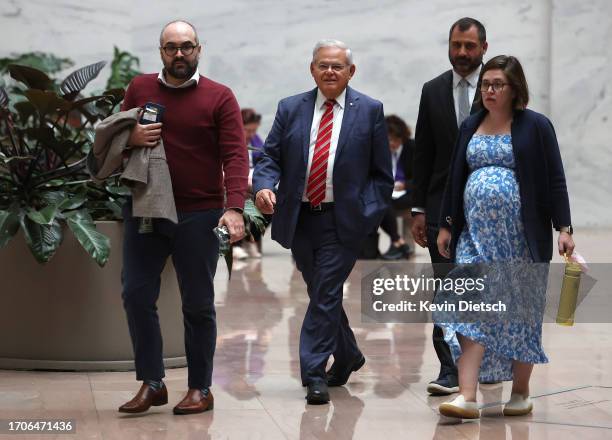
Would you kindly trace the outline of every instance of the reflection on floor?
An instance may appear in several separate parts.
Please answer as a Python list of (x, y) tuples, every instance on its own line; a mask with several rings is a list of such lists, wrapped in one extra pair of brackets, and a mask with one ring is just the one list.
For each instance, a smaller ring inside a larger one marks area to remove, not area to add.
[[(165, 380), (169, 390), (169, 404), (135, 416), (119, 414), (116, 409), (138, 389), (132, 372), (82, 373), (52, 372), (0, 371), (0, 419), (75, 419), (77, 426), (77, 435), (18, 436), (0, 434), (0, 438), (131, 439), (319, 439), (396, 439), (597, 439), (612, 438), (612, 324), (582, 324), (568, 328), (546, 323), (544, 330), (544, 345), (551, 362), (535, 368), (532, 384), (535, 408), (531, 416), (504, 419), (499, 402), (509, 398), (510, 384), (482, 386), (479, 398), (486, 405), (481, 421), (461, 423), (438, 416), (437, 407), (446, 397), (427, 397), (426, 383), (437, 375), (437, 359), (431, 343), (432, 324), (364, 324), (360, 317), (360, 270), (359, 265), (346, 283), (345, 306), (367, 361), (364, 368), (352, 376), (346, 387), (331, 389), (331, 405), (307, 406), (299, 379), (297, 340), (307, 301), (304, 285), (287, 252), (266, 239), (263, 259), (237, 263), (230, 282), (222, 263), (216, 280), (219, 331), (213, 390), (216, 402), (214, 412), (188, 416), (172, 416), (171, 409), (186, 390), (186, 369), (169, 369)], [(605, 262), (609, 252), (603, 250), (612, 235), (608, 232), (585, 234), (578, 248), (593, 261)], [(427, 255), (420, 249), (413, 261), (427, 261)]]

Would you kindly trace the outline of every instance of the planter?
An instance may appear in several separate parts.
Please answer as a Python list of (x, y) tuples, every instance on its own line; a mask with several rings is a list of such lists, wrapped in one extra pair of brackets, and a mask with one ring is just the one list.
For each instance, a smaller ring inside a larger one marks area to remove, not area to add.
[[(44, 266), (37, 263), (27, 247), (21, 232), (0, 252), (0, 368), (11, 369), (94, 370), (122, 370), (133, 369), (133, 353), (121, 297), (122, 239), (122, 224), (118, 222), (99, 222), (96, 228), (111, 238), (111, 257), (104, 268), (98, 267), (69, 231), (65, 231), (64, 241), (51, 261)], [(158, 303), (164, 346), (164, 362), (167, 368), (186, 365), (180, 295), (172, 262), (169, 258), (162, 277), (161, 293)]]

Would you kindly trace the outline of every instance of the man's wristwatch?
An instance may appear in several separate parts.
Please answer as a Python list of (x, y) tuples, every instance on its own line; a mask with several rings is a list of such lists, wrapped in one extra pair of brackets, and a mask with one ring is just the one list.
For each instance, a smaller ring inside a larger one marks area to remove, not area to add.
[(569, 234), (570, 235), (572, 235), (574, 231), (572, 226), (570, 225), (568, 226), (563, 226), (559, 227), (559, 232), (565, 232)]

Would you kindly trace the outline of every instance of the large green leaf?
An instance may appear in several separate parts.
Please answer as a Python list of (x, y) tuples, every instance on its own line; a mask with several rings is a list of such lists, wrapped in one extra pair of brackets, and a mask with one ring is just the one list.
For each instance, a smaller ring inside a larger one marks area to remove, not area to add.
[(59, 205), (63, 200), (67, 198), (68, 194), (64, 191), (45, 191), (41, 192), (39, 196), (41, 200), (45, 202), (45, 205)]
[(55, 220), (49, 225), (42, 225), (33, 221), (27, 216), (21, 217), (21, 225), (24, 232), (25, 239), (32, 253), (38, 262), (43, 263), (47, 263), (55, 253), (62, 241), (63, 237), (62, 228), (59, 222)]
[(29, 219), (34, 222), (41, 225), (51, 225), (54, 221), (58, 211), (57, 205), (49, 205), (44, 208), (40, 210), (36, 210), (29, 208), (26, 210), (26, 214)]
[(110, 211), (111, 211), (115, 219), (122, 219), (122, 202), (119, 200), (114, 200), (112, 201), (105, 201), (104, 206)]
[(86, 195), (83, 193), (79, 193), (75, 194), (71, 194), (58, 204), (58, 210), (62, 211), (67, 210), (72, 210), (80, 207), (86, 200)]
[(60, 86), (60, 92), (65, 96), (69, 95), (74, 96), (84, 89), (89, 82), (97, 77), (99, 73), (106, 64), (106, 61), (102, 61), (85, 66), (78, 69), (72, 73), (64, 80)]
[(103, 234), (97, 231), (95, 224), (89, 214), (83, 210), (66, 213), (67, 224), (72, 231), (79, 242), (83, 247), (95, 260), (100, 267), (104, 266), (108, 260), (110, 252), (110, 239)]
[(23, 83), (32, 89), (47, 90), (52, 87), (52, 81), (45, 73), (37, 69), (22, 65), (12, 64), (8, 66), (11, 77), (18, 81)]
[(65, 112), (70, 109), (70, 103), (57, 95), (55, 92), (42, 90), (30, 89), (25, 92), (25, 95), (28, 99), (38, 110), (40, 114), (44, 115), (55, 112), (59, 110)]
[(0, 248), (4, 247), (11, 239), (15, 235), (19, 228), (20, 223), (19, 220), (19, 216), (16, 210), (0, 210)]
[(259, 236), (263, 235), (265, 231), (268, 224), (267, 220), (264, 216), (256, 207), (253, 201), (249, 199), (246, 199), (243, 214), (245, 226), (248, 230), (249, 234)]

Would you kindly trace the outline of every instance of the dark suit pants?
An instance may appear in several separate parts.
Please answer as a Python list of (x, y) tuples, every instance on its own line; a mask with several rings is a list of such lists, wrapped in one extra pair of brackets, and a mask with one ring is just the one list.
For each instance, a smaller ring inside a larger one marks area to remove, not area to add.
[[(434, 325), (433, 334), (432, 336), (434, 348), (439, 359), (441, 365), (439, 378), (450, 374), (457, 376), (457, 369), (455, 365), (448, 345), (444, 340), (443, 330), (439, 327)], [(451, 265), (451, 261), (439, 254), (436, 242), (439, 229), (436, 225), (431, 224), (427, 224), (427, 232), (428, 248), (434, 271), (434, 276), (438, 278), (444, 278), (450, 270)]]
[(132, 217), (129, 201), (124, 210), (124, 235), (123, 252), (124, 264), (122, 276), (123, 286), (123, 301), (134, 351), (137, 380), (160, 379), (164, 377), (161, 330), (159, 323), (156, 304), (160, 291), (161, 274), (168, 257), (172, 256), (181, 294), (189, 388), (203, 388), (211, 385), (216, 336), (216, 321), (213, 280), (217, 267), (219, 243), (213, 231), (222, 213), (221, 209), (178, 213), (179, 222), (176, 226), (168, 220), (154, 219), (154, 232), (142, 234), (138, 232), (139, 219)]
[(393, 199), (386, 212), (381, 223), (381, 227), (386, 234), (387, 232), (393, 244), (401, 238), (398, 231), (397, 220), (398, 211), (410, 208), (410, 194), (407, 193), (397, 199)]
[(325, 368), (329, 357), (333, 354), (335, 363), (346, 366), (362, 356), (342, 305), (343, 285), (355, 264), (358, 254), (340, 243), (337, 236), (333, 209), (325, 212), (318, 213), (302, 208), (300, 213), (292, 247), (292, 251), (297, 267), (301, 272), (306, 284), (310, 300), (302, 326), (300, 337), (300, 366), (303, 385), (325, 378)]

